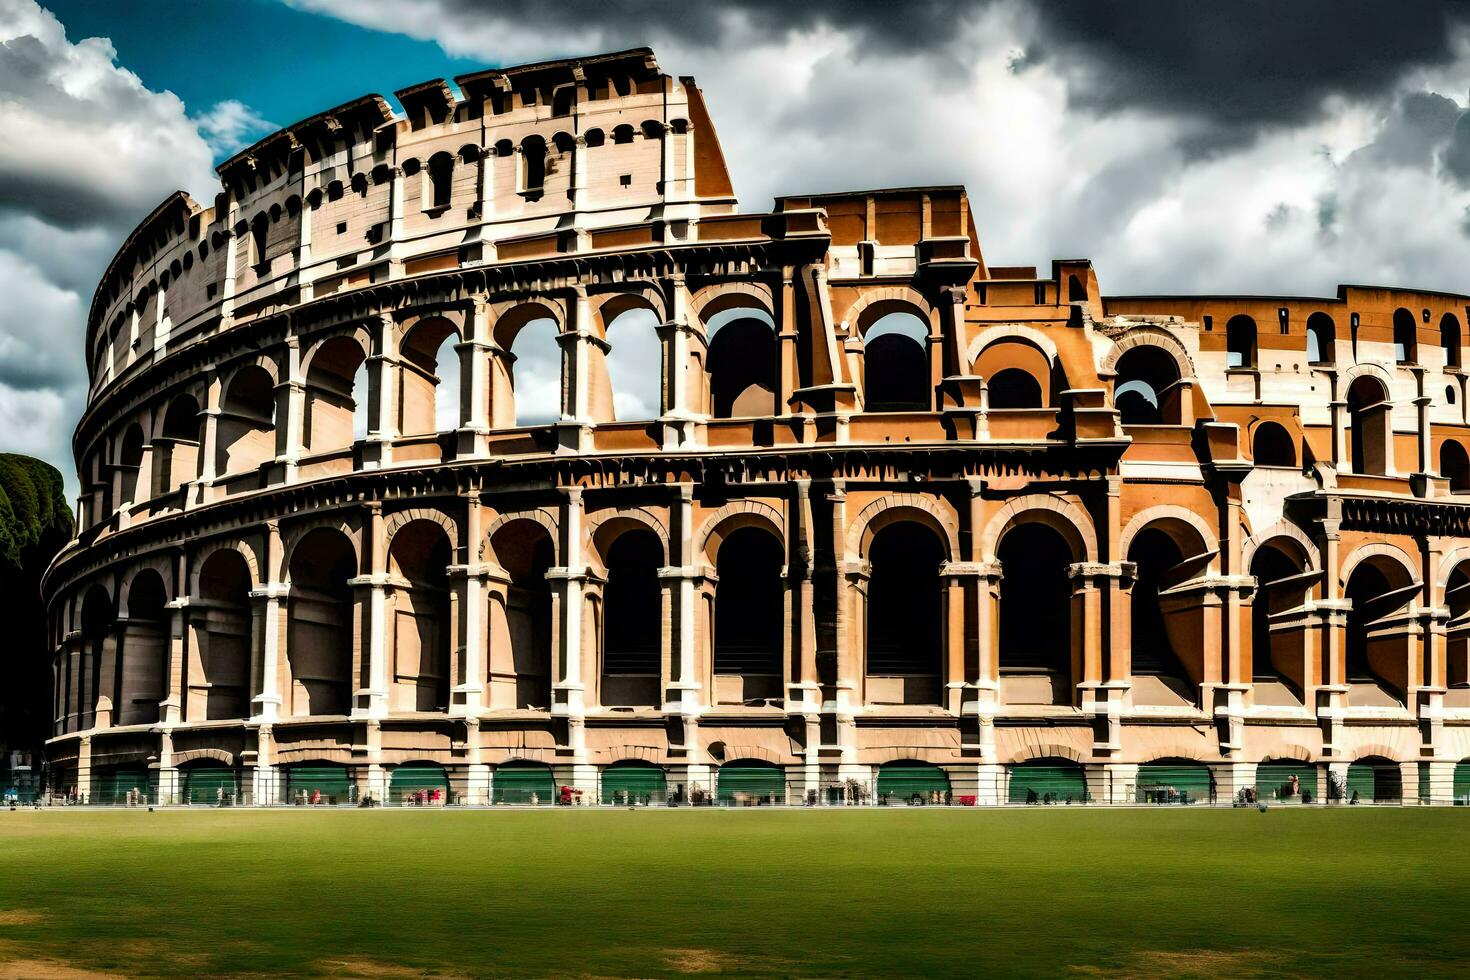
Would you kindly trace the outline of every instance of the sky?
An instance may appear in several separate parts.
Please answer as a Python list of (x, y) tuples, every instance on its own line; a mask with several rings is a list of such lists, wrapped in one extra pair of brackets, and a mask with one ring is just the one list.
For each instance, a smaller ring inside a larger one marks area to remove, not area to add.
[(689, 2), (682, 0), (94, 0), (0, 0), (0, 431), (0, 450), (36, 454), (60, 468), (76, 496), (70, 437), (85, 398), (83, 327), (92, 292), (111, 255), (137, 221), (176, 188), (208, 201), (216, 188), (213, 165), (271, 130), (358, 96), (482, 68), (649, 45), (667, 72), (695, 77), (705, 92), (744, 210), (768, 210), (775, 195), (941, 182), (967, 185), (987, 262), (1045, 267), (1052, 258), (1092, 258), (1105, 293), (1268, 293), (1330, 296), (1339, 283), (1377, 283), (1470, 292), (1470, 5), (1403, 0), (1196, 0), (914, 0), (908, 3), (844, 0)]

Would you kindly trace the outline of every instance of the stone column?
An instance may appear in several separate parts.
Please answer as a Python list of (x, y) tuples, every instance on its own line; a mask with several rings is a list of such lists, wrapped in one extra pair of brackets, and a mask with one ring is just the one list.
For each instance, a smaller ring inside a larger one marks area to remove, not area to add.
[(289, 597), (289, 586), (279, 582), (268, 582), (248, 594), (259, 604), (259, 612), (253, 619), (260, 623), (259, 638), (253, 638), (252, 647), (259, 657), (258, 669), (252, 672), (258, 677), (257, 694), (251, 699), (255, 709), (252, 722), (267, 725), (282, 716), (284, 700), (281, 690), (281, 660), (285, 653), (280, 644), (280, 637), (286, 618), (286, 602)]
[(392, 444), (397, 435), (397, 387), (398, 361), (396, 324), (391, 314), (378, 315), (373, 331), (372, 352), (367, 358), (368, 370), (368, 431), (363, 443), (363, 469), (370, 469), (392, 465)]
[(387, 570), (387, 545), (381, 503), (373, 502), (367, 505), (365, 543), (370, 555), (367, 574), (350, 579), (348, 583), (358, 594), (358, 604), (365, 614), (358, 654), (365, 662), (360, 669), (354, 671), (354, 684), (365, 682), (365, 686), (355, 690), (352, 714), (355, 718), (378, 719), (388, 715), (389, 704), (387, 632), (389, 627), (388, 606), (389, 589), (393, 584)]
[(477, 717), (484, 706), (487, 626), (485, 619), (487, 581), (489, 569), (479, 558), (479, 544), (483, 535), (483, 511), (477, 493), (466, 494), (464, 563), (450, 567), (449, 572), (456, 582), (463, 651), (459, 673), (451, 693), (452, 705), (451, 711), (467, 717)]
[(560, 647), (553, 671), (551, 715), (564, 720), (567, 726), (566, 746), (574, 766), (585, 767), (585, 684), (583, 680), (583, 618), (585, 584), (588, 573), (583, 552), (584, 504), (581, 487), (564, 488), (561, 521), (563, 567), (548, 569), (547, 578), (555, 589), (560, 586), (559, 612), (562, 618), (559, 630)]
[(305, 442), (306, 386), (301, 367), (301, 353), (298, 339), (291, 335), (286, 342), (286, 356), (284, 360), (284, 379), (276, 386), (276, 432), (278, 461), (283, 464), (283, 481), (289, 483), (295, 481), (300, 458), (305, 454)]
[(482, 296), (472, 300), (465, 337), (455, 347), (460, 359), (460, 424), (457, 440), (457, 456), (461, 458), (473, 456), (482, 457), (488, 454), (489, 434), (492, 428), (491, 413), (492, 358), (495, 350), (491, 338), (492, 327), (488, 304)]
[(605, 345), (592, 331), (592, 314), (585, 288), (578, 286), (568, 307), (570, 323), (557, 337), (563, 356), (562, 384), (563, 388), (562, 419), (558, 424), (558, 452), (571, 453), (587, 452), (591, 447), (591, 420), (589, 408), (588, 375), (590, 363), (590, 348), (595, 342)]
[(1348, 691), (1345, 670), (1346, 629), (1351, 602), (1341, 596), (1339, 589), (1341, 501), (1330, 497), (1327, 503), (1327, 516), (1321, 520), (1323, 543), (1321, 551), (1325, 577), (1324, 586), (1325, 599), (1317, 604), (1323, 625), (1321, 677), (1322, 683), (1318, 689), (1315, 708), (1322, 735), (1324, 757), (1331, 759), (1338, 755)]
[(187, 664), (190, 660), (188, 649), (190, 638), (188, 619), (189, 596), (181, 595), (166, 604), (170, 614), (170, 627), (168, 657), (164, 682), (164, 696), (160, 704), (160, 721), (166, 725), (178, 724), (182, 719), (182, 708), (186, 693)]

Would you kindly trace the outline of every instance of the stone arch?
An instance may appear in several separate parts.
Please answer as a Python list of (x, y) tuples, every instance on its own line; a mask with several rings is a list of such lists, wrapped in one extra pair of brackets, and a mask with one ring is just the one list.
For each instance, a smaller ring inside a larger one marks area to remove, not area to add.
[(487, 527), (477, 547), (476, 559), (482, 561), (494, 557), (491, 547), (491, 541), (495, 534), (504, 527), (518, 521), (528, 521), (544, 528), (552, 543), (554, 561), (559, 564), (562, 560), (560, 537), (560, 526), (555, 514), (547, 509), (540, 508), (532, 510), (503, 513), (494, 519)]
[(662, 768), (664, 763), (664, 751), (656, 746), (624, 743), (602, 749), (599, 754), (604, 765), (613, 765), (624, 762), (639, 762), (648, 763)]
[(524, 762), (552, 765), (559, 761), (555, 750), (538, 747), (524, 746), (510, 749), (502, 750), (504, 754), (496, 753), (485, 753), (490, 756), (489, 763), (497, 767), (513, 763)]
[(1321, 569), (1321, 557), (1317, 546), (1298, 526), (1284, 518), (1246, 539), (1242, 547), (1242, 567), (1249, 569), (1258, 549), (1274, 538), (1282, 537), (1289, 538), (1302, 548), (1308, 558), (1313, 569)]
[(634, 287), (618, 292), (607, 294), (596, 301), (594, 322), (599, 335), (606, 340), (608, 329), (615, 320), (626, 313), (639, 309), (651, 311), (661, 323), (668, 320), (665, 298), (652, 286)]
[(341, 532), (347, 539), (354, 552), (354, 557), (358, 568), (363, 569), (364, 550), (361, 530), (344, 517), (325, 516), (297, 524), (293, 524), (283, 536), (283, 554), (281, 562), (282, 573), (289, 580), (291, 560), (299, 543), (309, 533), (318, 529), (328, 529)]
[(213, 555), (221, 551), (233, 551), (240, 555), (247, 567), (252, 588), (260, 588), (262, 583), (256, 551), (244, 538), (214, 542), (191, 555), (188, 595), (193, 596), (200, 595), (200, 571)]
[(310, 345), (301, 358), (300, 373), (302, 377), (308, 376), (312, 368), (312, 362), (328, 342), (336, 339), (343, 338), (355, 341), (362, 349), (365, 357), (371, 355), (373, 350), (373, 335), (366, 325), (358, 323), (314, 333), (309, 338)]
[(720, 763), (720, 767), (735, 761), (748, 760), (755, 760), (770, 763), (778, 767), (784, 767), (788, 762), (778, 753), (762, 746), (745, 744), (739, 745), (733, 745), (727, 743), (725, 747), (725, 761)]
[(973, 365), (988, 347), (998, 343), (1011, 342), (1025, 342), (1037, 347), (1053, 367), (1058, 363), (1059, 353), (1054, 342), (1039, 329), (1021, 324), (999, 324), (985, 328), (971, 342), (966, 351), (965, 360), (966, 365)]
[(755, 309), (767, 314), (775, 324), (775, 295), (770, 285), (762, 282), (727, 282), (704, 287), (693, 294), (691, 305), (696, 312), (701, 335), (706, 333), (704, 326), (710, 318), (725, 310), (739, 308)]
[[(953, 776), (946, 767), (961, 761), (951, 747), (926, 746), (922, 748), (916, 747), (888, 747), (876, 750), (869, 750), (868, 755), (877, 765), (882, 765), (894, 762), (912, 762), (933, 765), (945, 771), (947, 776)], [(930, 758), (925, 758), (925, 753), (934, 754), (936, 749), (940, 752), (946, 753), (949, 757), (937, 762)]]
[(1075, 747), (1059, 743), (1042, 743), (1020, 747), (1015, 750), (1004, 760), (1004, 764), (1011, 765), (1052, 758), (1062, 758), (1080, 765), (1086, 763), (1086, 756)]
[(234, 754), (226, 750), (215, 748), (198, 748), (190, 750), (178, 751), (173, 754), (173, 758), (175, 766), (184, 766), (194, 762), (206, 760), (221, 762), (233, 768), (236, 763)]
[(550, 319), (555, 322), (559, 333), (565, 330), (568, 319), (565, 303), (557, 299), (538, 297), (529, 299), (518, 299), (495, 304), (491, 308), (492, 327), (491, 332), (494, 343), (503, 350), (510, 351), (517, 336), (527, 324), (543, 319)]
[(1364, 743), (1355, 747), (1352, 762), (1374, 757), (1381, 757), (1395, 763), (1412, 762), (1418, 760), (1412, 759), (1406, 759), (1402, 750), (1393, 748), (1383, 743)]
[(955, 518), (939, 507), (931, 497), (913, 493), (891, 493), (874, 500), (864, 507), (849, 527), (846, 539), (846, 552), (849, 558), (867, 554), (873, 537), (885, 526), (903, 519), (915, 520), (935, 531), (945, 546), (948, 560), (958, 560), (960, 555), (959, 537)]
[(659, 540), (663, 553), (663, 559), (666, 565), (671, 559), (670, 539), (667, 529), (658, 517), (644, 508), (624, 508), (602, 517), (588, 521), (585, 543), (588, 547), (588, 555), (596, 558), (599, 563), (604, 563), (607, 551), (615, 540), (627, 530), (636, 527), (651, 531)]
[(269, 354), (262, 353), (252, 356), (248, 356), (231, 361), (221, 376), (222, 381), (221, 388), (222, 392), (228, 389), (235, 376), (248, 367), (258, 367), (264, 370), (270, 378), (273, 384), (279, 385), (281, 380), (280, 366), (276, 358)]
[(770, 505), (760, 501), (742, 500), (728, 503), (706, 519), (701, 527), (696, 541), (695, 552), (705, 557), (705, 561), (714, 566), (720, 543), (733, 531), (742, 527), (758, 527), (769, 531), (781, 543), (783, 552), (786, 551), (787, 538), (785, 520), (780, 511)]
[(1115, 372), (1118, 361), (1124, 353), (1133, 348), (1143, 346), (1154, 346), (1162, 349), (1172, 356), (1176, 363), (1181, 380), (1193, 380), (1195, 374), (1191, 360), (1185, 347), (1174, 335), (1163, 328), (1151, 325), (1141, 325), (1133, 327), (1116, 339), (1100, 363), (1099, 374), (1104, 378), (1111, 377)]
[(1419, 564), (1407, 552), (1395, 545), (1385, 542), (1373, 542), (1360, 547), (1353, 552), (1343, 561), (1339, 577), (1341, 586), (1345, 587), (1356, 568), (1366, 560), (1378, 556), (1383, 556), (1401, 564), (1409, 576), (1410, 581), (1421, 581), (1422, 577)]
[(1098, 558), (1097, 535), (1091, 518), (1082, 507), (1058, 495), (1045, 493), (1035, 493), (1013, 498), (987, 524), (983, 534), (981, 552), (985, 561), (996, 562), (996, 549), (1001, 538), (1010, 527), (1028, 520), (1037, 520), (1058, 530), (1071, 545), (1078, 561), (1096, 562)]
[(1441, 593), (1448, 583), (1450, 577), (1458, 566), (1470, 560), (1470, 546), (1461, 546), (1450, 551), (1442, 557), (1435, 576), (1434, 584), (1437, 592)]
[(1206, 760), (1198, 759), (1198, 748), (1189, 748), (1182, 742), (1175, 740), (1169, 742), (1163, 746), (1154, 746), (1148, 749), (1144, 755), (1139, 758), (1139, 763), (1143, 764), (1163, 760), (1180, 760), (1203, 764), (1207, 764)]
[(1378, 364), (1370, 362), (1359, 362), (1348, 368), (1342, 373), (1338, 389), (1345, 393), (1359, 377), (1366, 376), (1372, 377), (1383, 385), (1386, 400), (1392, 403), (1393, 381), (1392, 376), (1385, 368)]
[(853, 302), (841, 316), (841, 321), (857, 331), (859, 336), (865, 335), (868, 329), (881, 318), (893, 313), (909, 313), (927, 324), (932, 324), (933, 307), (922, 294), (908, 286), (887, 286), (864, 290), (858, 299)]
[(457, 551), (459, 546), (458, 521), (440, 508), (415, 508), (408, 510), (395, 512), (386, 518), (384, 524), (384, 542), (385, 548), (391, 549), (393, 539), (400, 529), (412, 521), (425, 520), (438, 525), (444, 529), (453, 548)]
[(445, 321), (462, 340), (468, 338), (471, 326), (472, 312), (461, 306), (450, 306), (418, 308), (396, 317), (394, 325), (400, 345), (407, 341), (411, 334), (423, 323), (438, 320)]
[[(1125, 527), (1120, 537), (1120, 552), (1126, 556), (1135, 536), (1147, 527), (1157, 524), (1179, 544), (1182, 551), (1184, 543), (1177, 534), (1183, 524), (1198, 535), (1198, 544), (1205, 550), (1219, 550), (1218, 538), (1213, 528), (1193, 511), (1178, 505), (1164, 504), (1147, 508), (1135, 515)], [(1217, 555), (1210, 563), (1211, 570), (1217, 568), (1219, 560)], [(1186, 558), (1193, 556), (1186, 554)]]
[(1288, 741), (1265, 751), (1265, 757), (1261, 762), (1272, 760), (1290, 759), (1315, 765), (1316, 757), (1310, 748), (1301, 743)]
[(151, 571), (157, 574), (163, 583), (166, 595), (174, 599), (178, 598), (177, 584), (174, 580), (174, 562), (166, 555), (155, 555), (146, 560), (130, 566), (120, 578), (116, 607), (118, 611), (127, 610), (133, 585), (142, 574)]

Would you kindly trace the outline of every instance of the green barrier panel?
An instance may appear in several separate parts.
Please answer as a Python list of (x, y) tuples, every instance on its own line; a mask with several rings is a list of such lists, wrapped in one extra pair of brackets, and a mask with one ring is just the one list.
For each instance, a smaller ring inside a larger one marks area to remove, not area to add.
[(1176, 804), (1208, 803), (1212, 800), (1211, 777), (1208, 767), (1200, 764), (1178, 763), (1150, 763), (1140, 766), (1137, 778), (1137, 789), (1136, 798), (1137, 802)]
[(1039, 764), (1028, 763), (1009, 766), (1010, 775), (1008, 797), (1009, 803), (1036, 804), (1069, 804), (1086, 802), (1088, 798), (1086, 781), (1082, 768), (1074, 764), (1043, 763)]
[(1359, 803), (1396, 803), (1402, 800), (1402, 776), (1396, 763), (1353, 762), (1348, 768), (1345, 802), (1352, 803), (1355, 792)]
[(449, 792), (449, 779), (442, 766), (431, 764), (398, 765), (393, 771), (390, 779), (389, 796), (391, 802), (424, 805), (442, 805), (448, 802)]
[(354, 785), (350, 771), (346, 766), (336, 765), (317, 766), (289, 766), (286, 771), (284, 803), (292, 804), (337, 805), (351, 803), (354, 799)]
[(91, 803), (106, 805), (127, 804), (131, 800), (134, 804), (151, 802), (148, 770), (141, 768), (126, 768), (124, 769), (102, 769), (94, 776)]
[(1470, 805), (1470, 761), (1462, 761), (1456, 764), (1453, 775), (1453, 786), (1452, 790), (1454, 803), (1458, 805)]
[(1260, 802), (1272, 802), (1291, 803), (1318, 801), (1318, 766), (1294, 760), (1269, 760), (1258, 764), (1255, 783), (1256, 798)]
[(667, 800), (666, 776), (662, 768), (651, 765), (614, 765), (603, 771), (601, 783), (601, 802), (605, 804), (640, 804), (661, 803)]
[(720, 767), (717, 772), (716, 792), (719, 802), (741, 804), (786, 803), (785, 773), (783, 769), (770, 764), (734, 762)]
[(550, 768), (544, 765), (531, 763), (525, 764), (508, 763), (498, 767), (492, 776), (493, 798), (494, 803), (552, 805), (556, 802), (557, 791)]
[(197, 766), (183, 770), (183, 801), (192, 805), (216, 805), (221, 802), (232, 803), (236, 801), (238, 790), (238, 784), (235, 771), (229, 768), (214, 766)]
[(1419, 763), (1418, 768), (1418, 797), (1420, 801), (1427, 802), (1432, 801), (1432, 783), (1430, 766), (1426, 763)]
[(939, 767), (928, 763), (900, 761), (886, 764), (880, 768), (876, 785), (876, 793), (879, 800), (894, 804), (913, 802), (916, 795), (920, 804), (944, 803), (951, 788), (947, 774)]

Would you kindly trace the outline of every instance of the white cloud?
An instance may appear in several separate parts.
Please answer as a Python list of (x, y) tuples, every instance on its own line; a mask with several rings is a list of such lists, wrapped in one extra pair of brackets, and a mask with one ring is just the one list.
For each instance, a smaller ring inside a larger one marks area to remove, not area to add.
[(276, 124), (268, 121), (252, 108), (237, 100), (226, 100), (218, 103), (203, 115), (193, 118), (193, 122), (216, 156), (228, 156), (249, 145), (261, 136), (281, 128)]
[(196, 122), (188, 117), (184, 104), (171, 93), (150, 91), (135, 74), (118, 65), (112, 44), (102, 37), (69, 42), (59, 19), (30, 0), (0, 0), (0, 163), (0, 336), (0, 448), (33, 454), (55, 465), (65, 476), (70, 497), (78, 493), (69, 439), (85, 403), (86, 375), (83, 338), (87, 308), (105, 266), (135, 223), (180, 187), (207, 200), (214, 195), (213, 150), (247, 137), (266, 122), (240, 103), (221, 103)]

